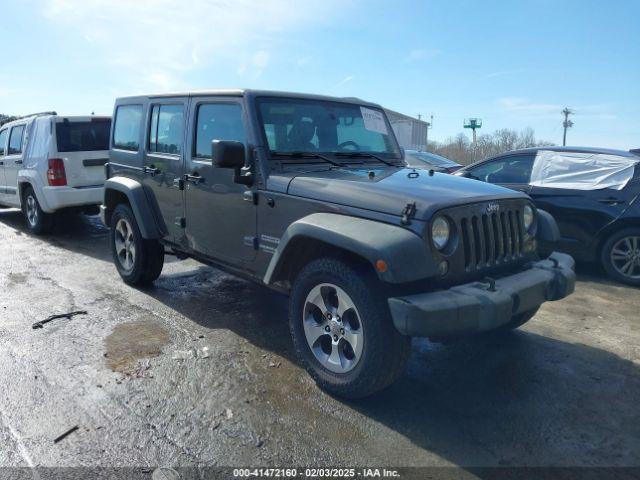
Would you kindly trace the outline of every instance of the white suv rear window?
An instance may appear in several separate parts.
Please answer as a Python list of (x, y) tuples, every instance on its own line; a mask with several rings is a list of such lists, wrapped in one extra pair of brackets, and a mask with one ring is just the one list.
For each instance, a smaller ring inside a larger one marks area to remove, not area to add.
[(94, 119), (90, 121), (64, 121), (56, 123), (56, 129), (57, 151), (62, 152), (100, 151), (109, 149), (109, 138), (111, 123), (109, 119)]

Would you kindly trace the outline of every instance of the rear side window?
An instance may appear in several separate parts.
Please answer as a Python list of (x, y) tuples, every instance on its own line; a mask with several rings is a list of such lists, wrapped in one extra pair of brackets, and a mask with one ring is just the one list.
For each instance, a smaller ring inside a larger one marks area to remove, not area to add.
[(140, 145), (139, 142), (141, 129), (142, 113), (142, 105), (125, 105), (117, 107), (116, 111), (113, 140), (113, 147), (119, 149), (135, 151), (139, 150)]
[(183, 105), (154, 105), (152, 111), (149, 138), (149, 151), (159, 153), (174, 154), (178, 155), (182, 153), (183, 130)]
[(533, 162), (535, 157), (531, 155), (514, 155), (492, 161), (471, 169), (469, 171), (474, 178), (491, 183), (504, 184), (528, 184), (531, 177)]
[(23, 125), (12, 127), (9, 140), (8, 155), (14, 155), (22, 153), (22, 143), (25, 126)]
[(8, 130), (6, 129), (1, 131), (0, 132), (0, 156), (5, 155), (5, 148), (8, 134)]
[(96, 151), (108, 150), (109, 136), (111, 123), (109, 120), (97, 119), (92, 121), (78, 122), (63, 121), (56, 124), (56, 129), (57, 151), (62, 152)]
[(244, 143), (246, 135), (242, 119), (242, 110), (240, 104), (225, 103), (219, 104), (204, 104), (199, 106), (197, 115), (195, 156), (201, 158), (211, 158), (212, 154), (212, 140), (223, 140), (236, 141)]

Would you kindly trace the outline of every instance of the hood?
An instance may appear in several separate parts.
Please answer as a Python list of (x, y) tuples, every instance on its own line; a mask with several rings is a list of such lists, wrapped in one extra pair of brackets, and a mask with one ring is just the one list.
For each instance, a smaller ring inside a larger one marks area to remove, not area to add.
[(289, 194), (296, 196), (400, 216), (407, 203), (416, 202), (416, 219), (428, 219), (433, 212), (445, 207), (500, 199), (529, 198), (524, 194), (495, 185), (442, 173), (435, 173), (431, 177), (427, 171), (408, 168), (401, 169), (390, 167), (360, 168), (342, 168), (320, 171), (298, 173), (292, 172), (280, 174), (272, 186), (278, 185)]

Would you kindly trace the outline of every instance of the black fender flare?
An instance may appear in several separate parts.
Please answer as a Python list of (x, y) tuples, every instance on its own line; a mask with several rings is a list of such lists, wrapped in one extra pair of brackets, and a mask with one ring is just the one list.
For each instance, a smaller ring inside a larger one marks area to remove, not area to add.
[(554, 243), (560, 241), (560, 232), (557, 223), (552, 215), (544, 210), (540, 209), (537, 209), (537, 227), (536, 238), (541, 241), (550, 243)]
[(104, 196), (105, 216), (106, 221), (108, 222), (112, 213), (113, 206), (109, 200), (110, 191), (116, 191), (124, 194), (127, 198), (137, 221), (142, 237), (146, 239), (158, 239), (163, 237), (162, 227), (158, 225), (157, 218), (141, 183), (133, 179), (126, 177), (112, 177), (106, 181), (104, 186), (105, 190)]
[[(431, 277), (437, 273), (435, 262), (424, 239), (410, 230), (397, 226), (376, 221), (332, 213), (315, 213), (302, 218), (292, 223), (284, 233), (269, 264), (263, 280), (266, 285), (272, 284), (289, 253), (288, 249), (294, 239), (304, 237), (320, 241), (337, 248), (345, 250), (366, 259), (372, 266), (381, 280), (390, 283), (404, 283)], [(377, 260), (384, 260), (387, 265), (386, 271), (380, 272), (375, 267)]]

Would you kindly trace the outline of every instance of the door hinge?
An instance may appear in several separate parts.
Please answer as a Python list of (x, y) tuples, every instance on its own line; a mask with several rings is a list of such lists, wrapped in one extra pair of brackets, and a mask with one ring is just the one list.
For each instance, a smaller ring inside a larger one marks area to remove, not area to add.
[(186, 226), (186, 218), (184, 217), (176, 217), (175, 225), (180, 226), (178, 227), (185, 228)]
[(258, 250), (259, 246), (258, 238), (254, 236), (245, 236), (244, 238), (244, 242), (245, 246), (247, 246), (251, 247), (255, 250)]
[(258, 205), (258, 196), (256, 192), (252, 190), (248, 190), (243, 193), (243, 199), (246, 201), (250, 202), (254, 205)]
[(411, 220), (415, 215), (417, 210), (415, 202), (411, 202), (406, 204), (406, 205), (401, 213), (401, 223), (404, 225), (411, 225)]

